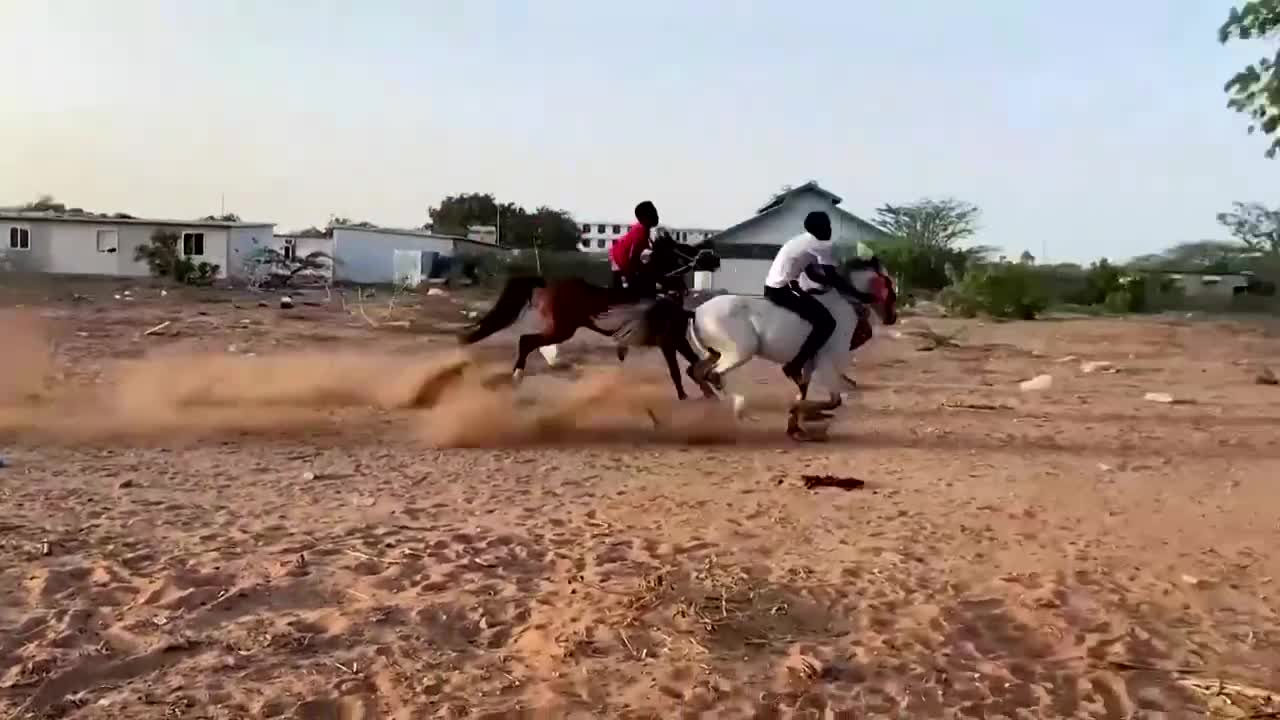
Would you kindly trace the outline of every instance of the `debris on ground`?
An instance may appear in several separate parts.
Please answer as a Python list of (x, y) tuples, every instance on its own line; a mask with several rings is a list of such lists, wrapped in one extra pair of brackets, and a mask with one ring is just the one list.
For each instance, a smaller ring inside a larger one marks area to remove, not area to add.
[(143, 332), (143, 336), (149, 336), (161, 333), (163, 331), (171, 325), (172, 321), (165, 321)]
[(847, 490), (862, 489), (866, 485), (865, 481), (856, 478), (830, 475), (813, 475), (807, 474), (801, 476), (805, 489), (812, 489), (822, 487), (832, 487)]
[(1280, 385), (1280, 381), (1271, 369), (1267, 367), (1262, 367), (1255, 378), (1255, 383), (1263, 385)]
[(280, 297), (279, 306), (282, 309), (291, 309), (294, 307), (294, 303), (291, 297), (287, 295)]
[(1111, 373), (1118, 372), (1118, 370), (1113, 363), (1106, 361), (1086, 361), (1081, 364), (1081, 371), (1086, 374), (1091, 374), (1097, 372)]
[(1009, 410), (1013, 408), (1007, 405), (982, 402), (974, 402), (954, 400), (944, 400), (940, 406), (947, 409), (962, 409), (986, 411)]
[(1053, 382), (1053, 375), (1042, 374), (1030, 379), (1022, 382), (1018, 385), (1022, 391), (1041, 391), (1051, 389)]
[(1149, 392), (1144, 395), (1144, 400), (1166, 404), (1170, 404), (1175, 402), (1173, 396), (1167, 393), (1159, 392)]
[(1064, 363), (1075, 362), (1079, 358), (1074, 355), (1068, 355), (1063, 357), (1056, 360), (1055, 363)]

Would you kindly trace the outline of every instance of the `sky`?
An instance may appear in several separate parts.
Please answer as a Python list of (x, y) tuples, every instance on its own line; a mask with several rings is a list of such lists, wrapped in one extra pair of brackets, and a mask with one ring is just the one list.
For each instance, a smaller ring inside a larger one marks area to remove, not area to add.
[(564, 208), (581, 220), (626, 220), (639, 199), (653, 199), (665, 225), (718, 228), (744, 220), (781, 187), (814, 180), (844, 198), (843, 208), (869, 219), (880, 205), (954, 196), (982, 209), (979, 242), (1057, 262), (1129, 257), (1188, 241), (1224, 236), (1214, 217), (1236, 201), (1272, 201), (1280, 160), (1266, 160), (1264, 139), (1246, 134), (1246, 118), (1226, 109), (1222, 86), (1234, 71), (1265, 53), (1261, 44), (1220, 46), (1215, 33), (1232, 3), (1225, 0), (1028, 1), (880, 0), (647, 0), (638, 3), (591, 0), (111, 0), (0, 0), (0, 206), (51, 194), (72, 206), (161, 217), (196, 217), (225, 210), (287, 230), (323, 224), (334, 214), (391, 226), (419, 226), (428, 208), (450, 193), (491, 191), (502, 201)]

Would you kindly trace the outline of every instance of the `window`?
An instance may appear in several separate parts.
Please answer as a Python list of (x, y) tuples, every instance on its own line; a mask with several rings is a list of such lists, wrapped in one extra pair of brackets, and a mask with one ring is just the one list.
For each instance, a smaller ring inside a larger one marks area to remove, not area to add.
[(182, 235), (182, 251), (184, 256), (200, 256), (204, 255), (204, 234), (201, 232), (184, 232)]
[(591, 224), (584, 224), (582, 227), (582, 232), (585, 233), (590, 233), (591, 228)]
[(601, 249), (605, 247), (606, 241), (604, 238), (601, 238), (597, 240), (597, 247)]
[(611, 246), (613, 245), (617, 245), (618, 241), (618, 239), (613, 239), (611, 242)]
[(612, 232), (616, 235), (621, 233), (621, 226), (616, 224), (612, 226)]
[(29, 228), (13, 226), (9, 228), (9, 249), (20, 250), (30, 250), (30, 232)]
[(606, 226), (603, 224), (601, 224), (597, 226), (597, 232), (601, 234), (605, 233), (606, 231)]
[(296, 246), (290, 241), (286, 240), (286, 244), (283, 246), (282, 253), (282, 257), (286, 260), (293, 260), (296, 256)]
[(118, 231), (114, 229), (96, 230), (96, 243), (97, 251), (101, 253), (115, 253), (118, 249)]
[(585, 238), (581, 240), (581, 246), (584, 248), (589, 248), (590, 246), (590, 240), (591, 239)]

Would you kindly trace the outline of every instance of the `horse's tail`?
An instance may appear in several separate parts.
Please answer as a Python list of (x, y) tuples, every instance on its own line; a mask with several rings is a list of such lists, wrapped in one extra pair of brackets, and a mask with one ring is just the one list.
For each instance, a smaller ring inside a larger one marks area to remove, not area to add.
[(468, 331), (460, 337), (460, 342), (467, 345), (475, 343), (510, 326), (518, 320), (524, 309), (531, 301), (535, 290), (546, 286), (545, 280), (539, 276), (510, 278), (504, 287), (493, 307), (482, 317), (472, 325)]

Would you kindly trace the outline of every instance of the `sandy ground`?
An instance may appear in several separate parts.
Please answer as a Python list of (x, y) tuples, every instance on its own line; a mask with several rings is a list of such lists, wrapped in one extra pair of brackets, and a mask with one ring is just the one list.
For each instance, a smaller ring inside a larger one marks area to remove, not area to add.
[[(1260, 366), (1280, 363), (1280, 335), (1264, 326), (1194, 320), (1088, 319), (1002, 324), (907, 318), (895, 330), (881, 327), (852, 367), (860, 386), (824, 444), (795, 445), (781, 435), (787, 390), (774, 367), (752, 364), (732, 379), (752, 399), (756, 417), (737, 426), (705, 403), (674, 404), (655, 351), (633, 354), (624, 383), (603, 343), (574, 341), (577, 370), (550, 372), (538, 357), (520, 394), (493, 385), (487, 365), (458, 358), (446, 324), (462, 317), (450, 298), (399, 298), (388, 319), (386, 297), (347, 307), (311, 292), (290, 312), (227, 291), (169, 292), (123, 283), (1, 288), (5, 374), (0, 397), (0, 718), (863, 717), (1264, 717), (1280, 708), (1264, 689), (1280, 687), (1280, 627), (1277, 623), (1280, 469), (1280, 388), (1254, 382)], [(806, 472), (863, 478), (864, 490), (804, 489)], [(955, 346), (923, 352), (909, 332), (926, 326), (958, 334)], [(495, 336), (479, 357), (509, 363), (511, 337)], [(1017, 383), (1044, 372), (1055, 378), (1049, 391), (1022, 393)], [(1082, 372), (1082, 361), (1111, 361), (1116, 371)], [(1178, 403), (1144, 401), (1145, 392), (1168, 392)], [(41, 332), (56, 343), (50, 366)]]

